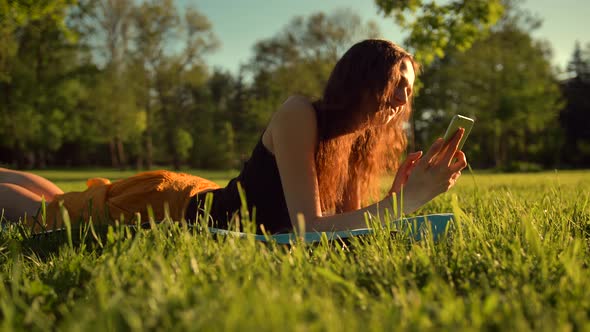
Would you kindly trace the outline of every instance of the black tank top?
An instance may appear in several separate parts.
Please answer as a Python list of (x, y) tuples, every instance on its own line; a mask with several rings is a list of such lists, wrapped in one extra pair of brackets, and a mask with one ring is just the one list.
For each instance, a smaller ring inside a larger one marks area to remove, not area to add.
[[(250, 216), (255, 216), (257, 234), (262, 234), (260, 226), (262, 223), (266, 231), (273, 234), (291, 232), (293, 228), (288, 212), (278, 169), (274, 155), (263, 145), (261, 136), (249, 159), (244, 165), (239, 175), (228, 183), (226, 187), (214, 190), (211, 211), (211, 216), (214, 222), (211, 226), (227, 230), (228, 224), (234, 214), (240, 212), (241, 204), (240, 194), (238, 188), (239, 182), (245, 195)], [(192, 199), (187, 211), (186, 220), (195, 220), (197, 207), (204, 206), (205, 195), (197, 195)]]

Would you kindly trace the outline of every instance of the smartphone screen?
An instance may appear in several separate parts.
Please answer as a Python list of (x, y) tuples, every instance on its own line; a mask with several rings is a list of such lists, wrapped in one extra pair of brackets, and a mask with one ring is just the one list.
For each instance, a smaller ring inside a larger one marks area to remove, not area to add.
[(474, 124), (474, 120), (470, 118), (460, 115), (455, 115), (452, 119), (443, 137), (446, 142), (452, 138), (459, 128), (464, 128), (465, 130), (464, 134), (459, 144), (458, 149), (461, 150)]

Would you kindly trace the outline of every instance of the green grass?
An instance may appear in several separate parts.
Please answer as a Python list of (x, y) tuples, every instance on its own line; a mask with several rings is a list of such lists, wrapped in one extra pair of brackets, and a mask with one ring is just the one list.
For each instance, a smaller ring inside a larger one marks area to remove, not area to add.
[[(590, 241), (590, 171), (504, 175), (464, 175), (457, 186), (424, 207), (418, 213), (455, 212), (458, 218), (451, 233), (437, 244), (428, 239), (413, 243), (404, 233), (393, 237), (384, 231), (349, 243), (325, 242), (318, 245), (293, 244), (289, 247), (228, 237), (213, 237), (205, 232), (184, 229), (177, 224), (164, 223), (152, 230), (140, 230), (134, 235), (115, 227), (99, 239), (70, 244), (67, 239), (56, 241), (48, 237), (30, 238), (13, 226), (0, 235), (0, 330), (171, 330), (328, 330), (518, 330), (565, 331), (590, 329)], [(117, 178), (128, 174), (55, 171), (42, 174), (75, 191), (83, 188), (86, 177), (96, 175)], [(230, 174), (191, 172), (225, 184)]]

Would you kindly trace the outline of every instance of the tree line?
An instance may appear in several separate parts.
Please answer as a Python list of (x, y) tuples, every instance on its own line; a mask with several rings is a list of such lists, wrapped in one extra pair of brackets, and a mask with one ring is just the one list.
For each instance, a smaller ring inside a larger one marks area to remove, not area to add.
[[(319, 97), (332, 67), (346, 49), (361, 39), (379, 37), (381, 33), (374, 22), (366, 21), (350, 10), (338, 10), (331, 13), (315, 13), (305, 17), (295, 17), (273, 35), (253, 45), (253, 56), (235, 73), (209, 67), (204, 57), (221, 46), (210, 20), (195, 8), (179, 8), (173, 0), (87, 0), (17, 1), (0, 0), (0, 162), (17, 168), (109, 165), (113, 167), (147, 169), (162, 165), (223, 169), (238, 168), (247, 158), (274, 110), (291, 94), (303, 94), (313, 99)], [(474, 117), (477, 121), (465, 149), (473, 166), (509, 170), (530, 170), (549, 167), (590, 167), (590, 89), (590, 45), (576, 45), (565, 79), (551, 65), (551, 50), (548, 43), (531, 38), (531, 32), (541, 23), (518, 7), (515, 1), (451, 1), (442, 6), (431, 3), (378, 0), (376, 6), (408, 31), (408, 38), (402, 42), (423, 64), (415, 100), (415, 114), (407, 127), (412, 149), (426, 148), (441, 134), (452, 115), (458, 113)]]

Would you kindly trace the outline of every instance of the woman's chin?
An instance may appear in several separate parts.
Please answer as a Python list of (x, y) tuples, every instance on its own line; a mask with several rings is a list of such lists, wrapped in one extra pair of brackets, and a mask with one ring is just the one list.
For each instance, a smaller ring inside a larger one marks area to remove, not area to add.
[(388, 116), (377, 119), (374, 120), (376, 121), (373, 121), (373, 127), (380, 127), (384, 126), (388, 124), (395, 118), (395, 114), (391, 115), (388, 115)]
[(396, 114), (391, 114), (393, 115), (389, 115), (383, 124), (383, 125), (387, 125), (388, 124), (395, 118)]

